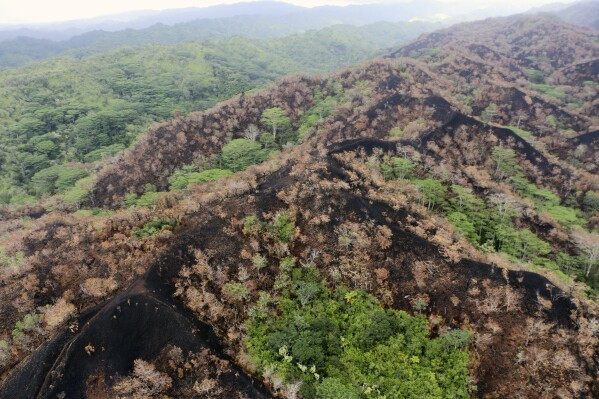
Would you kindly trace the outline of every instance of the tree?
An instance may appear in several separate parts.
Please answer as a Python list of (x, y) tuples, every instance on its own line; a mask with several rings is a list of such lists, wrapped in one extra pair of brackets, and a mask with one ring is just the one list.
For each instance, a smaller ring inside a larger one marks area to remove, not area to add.
[(250, 124), (243, 134), (245, 138), (253, 141), (257, 141), (256, 140), (260, 133), (258, 128), (254, 125)]
[(325, 378), (320, 385), (317, 386), (317, 397), (324, 399), (357, 399), (361, 397), (359, 389), (349, 385), (344, 384), (340, 379), (336, 378)]
[(576, 245), (579, 251), (586, 256), (585, 277), (589, 277), (591, 273), (592, 267), (596, 264), (599, 259), (599, 235), (587, 232), (578, 228), (573, 231), (571, 235), (572, 240)]
[(481, 117), (482, 116), (483, 120), (489, 123), (493, 121), (493, 120), (498, 114), (498, 108), (496, 104), (495, 103), (491, 103), (482, 113)]
[(273, 136), (276, 141), (277, 133), (286, 128), (290, 127), (291, 123), (289, 118), (284, 110), (278, 107), (275, 107), (266, 109), (262, 114), (261, 122), (269, 127), (272, 131)]
[(522, 261), (531, 260), (534, 262), (539, 256), (543, 256), (549, 254), (551, 250), (551, 246), (546, 242), (537, 237), (536, 235), (528, 229), (523, 229), (518, 232), (518, 235), (520, 247), (520, 257)]
[(583, 203), (588, 210), (592, 212), (595, 212), (599, 210), (599, 193), (592, 191), (588, 191), (585, 195)]
[(399, 179), (408, 179), (412, 177), (413, 173), (417, 166), (410, 160), (399, 157), (391, 157), (385, 156), (382, 164), (381, 165), (381, 172), (386, 180)]
[(496, 165), (496, 168), (494, 174), (497, 179), (502, 180), (508, 178), (506, 177), (514, 176), (521, 171), (514, 151), (508, 148), (498, 147), (493, 149), (492, 158)]
[(478, 242), (479, 238), (476, 227), (474, 225), (468, 218), (466, 215), (460, 212), (451, 212), (447, 217), (450, 222), (456, 227), (456, 229), (466, 236), (467, 239), (472, 242)]
[(58, 165), (55, 165), (41, 170), (34, 175), (31, 180), (31, 186), (32, 190), (36, 195), (40, 196), (47, 193), (52, 194), (59, 192), (64, 192), (75, 185), (75, 183), (88, 175), (87, 171), (83, 168)]
[(431, 209), (442, 202), (447, 191), (447, 189), (440, 181), (433, 179), (420, 179), (418, 180), (414, 180), (413, 182), (417, 187), (422, 197), (421, 201), (422, 204), (426, 203), (428, 209)]
[(519, 129), (520, 129), (520, 125), (522, 120), (527, 117), (527, 113), (523, 110), (519, 110), (516, 114), (517, 118), (517, 123), (516, 128)]
[(237, 139), (233, 140), (223, 147), (221, 157), (223, 165), (228, 169), (235, 171), (243, 170), (250, 166), (265, 161), (270, 155), (270, 151), (263, 149), (260, 143), (247, 139)]

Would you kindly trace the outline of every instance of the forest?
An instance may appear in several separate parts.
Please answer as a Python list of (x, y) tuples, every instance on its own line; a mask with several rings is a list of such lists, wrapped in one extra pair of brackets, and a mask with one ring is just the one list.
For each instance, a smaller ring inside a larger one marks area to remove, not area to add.
[[(0, 202), (7, 204), (33, 200), (45, 194), (54, 194), (74, 185), (73, 176), (85, 177), (92, 172), (94, 163), (119, 153), (132, 144), (140, 133), (154, 123), (194, 111), (205, 109), (226, 98), (264, 86), (281, 76), (292, 73), (323, 73), (373, 57), (381, 48), (394, 46), (414, 36), (419, 30), (406, 29), (402, 24), (380, 23), (363, 27), (339, 26), (273, 40), (260, 40), (237, 37), (215, 41), (168, 46), (145, 46), (121, 49), (87, 57), (65, 56), (21, 69), (0, 71), (0, 184), (3, 193)], [(61, 181), (60, 187), (39, 183), (49, 178)]]

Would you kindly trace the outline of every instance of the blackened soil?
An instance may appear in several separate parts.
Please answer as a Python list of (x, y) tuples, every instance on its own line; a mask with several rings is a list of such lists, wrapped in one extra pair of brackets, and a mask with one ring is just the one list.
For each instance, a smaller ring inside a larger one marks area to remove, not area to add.
[[(225, 360), (229, 359), (211, 327), (200, 321), (177, 300), (173, 299), (174, 281), (181, 266), (193, 263), (192, 247), (206, 249), (222, 262), (238, 263), (243, 237), (223, 234), (228, 221), (204, 209), (210, 216), (206, 219), (190, 215), (175, 232), (170, 248), (150, 267), (146, 275), (133, 282), (127, 290), (79, 317), (77, 330), (71, 331), (67, 328), (41, 347), (11, 375), (0, 389), (0, 398), (55, 398), (63, 392), (66, 398), (82, 398), (86, 396), (87, 381), (100, 375), (109, 387), (118, 377), (131, 373), (134, 360), (141, 358), (152, 363), (169, 344), (195, 354), (205, 349)], [(312, 242), (311, 246), (338, 259), (336, 228), (347, 220), (362, 222), (372, 221), (391, 230), (394, 236), (392, 245), (385, 253), (370, 253), (373, 264), (389, 266), (389, 281), (394, 293), (394, 308), (410, 309), (409, 298), (419, 294), (424, 290), (417, 285), (415, 263), (426, 259), (440, 270), (427, 280), (426, 292), (430, 298), (430, 310), (459, 325), (466, 316), (473, 322), (484, 319), (477, 305), (467, 294), (473, 281), (488, 281), (490, 288), (504, 287), (507, 283), (522, 294), (521, 307), (511, 315), (497, 315), (497, 321), (506, 332), (523, 328), (526, 318), (538, 317), (564, 328), (574, 329), (570, 316), (576, 305), (545, 278), (534, 273), (509, 271), (505, 274), (492, 265), (466, 260), (455, 263), (447, 261), (433, 242), (407, 229), (407, 209), (395, 209), (388, 204), (368, 198), (356, 190), (328, 190), (325, 196), (305, 196), (298, 205), (300, 209), (322, 209), (325, 205), (317, 203), (324, 197), (333, 216), (326, 227), (312, 227), (300, 218), (298, 227), (307, 235), (321, 233), (322, 241)], [(480, 367), (476, 372), (479, 383), (477, 396), (481, 397), (494, 392), (513, 377), (514, 342), (499, 339), (493, 348), (480, 353)], [(289, 166), (260, 180), (253, 205), (243, 204), (245, 197), (239, 197), (222, 204), (229, 217), (241, 218), (243, 213), (253, 207), (252, 214), (276, 211), (285, 206), (274, 194), (290, 185), (293, 178)], [(230, 361), (227, 385), (251, 398), (272, 398), (265, 388)], [(370, 152), (375, 148), (393, 149), (396, 143), (370, 138), (339, 142), (328, 148), (329, 154), (356, 150), (359, 146)], [(328, 170), (319, 177), (324, 180), (349, 180), (343, 165), (330, 155), (327, 159)], [(548, 300), (553, 305), (539, 314), (538, 298)], [(457, 114), (446, 123), (456, 123), (456, 118), (464, 117)], [(459, 299), (459, 305), (452, 304), (451, 296)], [(300, 256), (301, 248), (294, 248), (295, 255)]]
[[(80, 317), (78, 331), (74, 333), (66, 329), (36, 351), (24, 365), (17, 369), (0, 390), (0, 398), (86, 398), (87, 383), (92, 377), (102, 373), (107, 384), (111, 386), (117, 376), (125, 376), (131, 372), (134, 360), (139, 359), (150, 361), (157, 358), (162, 350), (168, 345), (176, 346), (186, 352), (198, 352), (205, 348), (223, 359), (228, 360), (211, 327), (201, 322), (182, 306), (170, 298), (170, 291), (151, 286), (159, 281), (156, 276), (158, 263), (147, 272), (151, 282), (146, 285), (146, 277), (138, 279), (122, 294)], [(236, 387), (249, 398), (267, 398), (271, 397), (263, 386), (230, 362), (231, 373), (227, 373), (228, 387)]]
[(569, 141), (573, 144), (575, 145), (582, 144), (593, 144), (599, 141), (599, 130), (598, 130), (590, 132), (586, 133), (585, 133), (570, 139)]

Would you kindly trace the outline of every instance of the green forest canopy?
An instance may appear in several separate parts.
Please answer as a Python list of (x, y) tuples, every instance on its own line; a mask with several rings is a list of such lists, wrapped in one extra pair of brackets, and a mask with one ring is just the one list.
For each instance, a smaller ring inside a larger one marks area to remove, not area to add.
[(391, 46), (416, 35), (399, 24), (382, 23), (359, 28), (343, 25), (274, 40), (261, 40), (236, 37), (210, 42), (120, 49), (80, 58), (69, 55), (13, 70), (0, 70), (0, 188), (3, 194), (0, 199), (4, 203), (24, 201), (28, 194), (37, 196), (53, 193), (49, 185), (38, 187), (31, 179), (37, 174), (58, 173), (56, 167), (67, 162), (90, 163), (119, 152), (133, 143), (138, 134), (154, 122), (169, 119), (175, 114), (205, 109), (220, 101), (245, 91), (264, 86), (279, 77), (294, 72), (316, 73), (325, 72), (369, 58), (375, 54), (378, 48)]

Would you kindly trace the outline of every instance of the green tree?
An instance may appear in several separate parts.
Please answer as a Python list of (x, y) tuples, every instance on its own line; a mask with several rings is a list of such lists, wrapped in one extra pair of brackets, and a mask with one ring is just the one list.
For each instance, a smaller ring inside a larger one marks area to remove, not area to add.
[(486, 122), (492, 122), (494, 118), (498, 115), (498, 108), (497, 104), (493, 103), (492, 103), (482, 111), (482, 119)]
[(263, 149), (260, 143), (246, 139), (234, 139), (223, 147), (221, 157), (222, 163), (224, 167), (230, 170), (235, 171), (243, 170), (252, 165), (260, 163), (269, 158), (270, 154), (270, 151)]
[[(261, 369), (273, 367), (276, 373), (288, 381), (302, 381), (300, 395), (306, 399), (397, 398), (420, 399), (424, 397), (434, 399), (469, 398), (468, 350), (470, 333), (455, 330), (434, 339), (429, 334), (429, 325), (425, 316), (410, 316), (406, 312), (383, 308), (376, 298), (364, 291), (349, 291), (344, 288), (329, 290), (314, 266), (301, 266), (282, 272), (292, 281), (272, 303), (278, 306), (266, 318), (261, 311), (252, 311), (247, 326), (247, 349)], [(310, 286), (319, 287), (318, 292), (306, 298), (304, 290)]]
[(599, 210), (599, 193), (594, 191), (587, 191), (584, 198), (583, 203), (587, 209), (591, 212), (595, 212)]
[(51, 158), (55, 156), (58, 151), (58, 147), (54, 142), (49, 140), (45, 140), (40, 142), (35, 145), (35, 151), (46, 155)]
[(431, 209), (438, 205), (442, 205), (444, 201), (444, 197), (447, 192), (447, 188), (439, 181), (434, 179), (418, 179), (412, 181), (416, 186), (421, 195), (421, 203), (426, 205), (428, 209)]
[(468, 216), (463, 213), (459, 212), (453, 212), (448, 214), (447, 218), (456, 228), (459, 231), (471, 242), (479, 242), (480, 237), (477, 233), (477, 230), (474, 224), (469, 220)]
[(503, 180), (509, 177), (517, 175), (521, 170), (518, 164), (518, 160), (514, 151), (510, 149), (501, 147), (495, 147), (492, 154), (492, 158), (495, 164), (495, 170), (494, 174), (497, 179)]
[(386, 180), (399, 179), (410, 179), (412, 176), (416, 168), (416, 166), (411, 160), (399, 157), (393, 157), (385, 156), (381, 165), (381, 172)]
[(520, 253), (520, 257), (522, 261), (530, 260), (534, 261), (540, 256), (548, 255), (551, 251), (551, 246), (546, 242), (542, 240), (535, 234), (528, 229), (520, 230), (518, 235), (520, 247), (519, 249)]
[(48, 168), (41, 170), (34, 175), (31, 180), (31, 187), (33, 192), (38, 196), (45, 194), (53, 194), (63, 192), (72, 187), (79, 180), (87, 176), (88, 172), (82, 167), (55, 165)]
[(318, 385), (316, 389), (317, 397), (320, 399), (360, 399), (361, 395), (359, 389), (351, 385), (344, 384), (339, 378), (325, 378), (322, 383)]
[(282, 109), (278, 107), (273, 107), (265, 110), (262, 114), (261, 118), (261, 122), (272, 130), (273, 139), (277, 140), (277, 133), (285, 130), (290, 128), (291, 122), (286, 112)]

